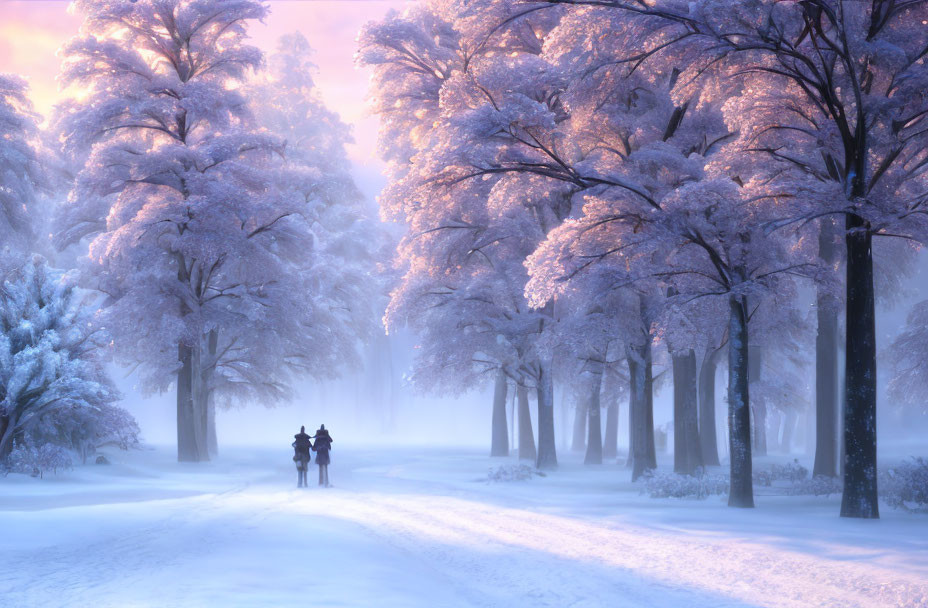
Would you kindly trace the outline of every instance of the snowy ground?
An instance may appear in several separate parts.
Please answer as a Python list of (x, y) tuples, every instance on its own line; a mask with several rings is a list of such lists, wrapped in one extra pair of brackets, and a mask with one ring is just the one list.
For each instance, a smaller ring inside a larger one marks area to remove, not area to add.
[(928, 516), (885, 509), (881, 521), (854, 521), (837, 518), (838, 498), (759, 496), (757, 510), (729, 510), (718, 497), (703, 501), (653, 500), (639, 495), (624, 468), (614, 465), (586, 469), (567, 454), (558, 473), (526, 482), (490, 484), (480, 480), (495, 461), (468, 450), (353, 450), (343, 447), (333, 453), (332, 488), (297, 490), (288, 450), (226, 449), (219, 462), (197, 466), (175, 464), (170, 448), (111, 454), (113, 466), (88, 466), (41, 481), (17, 475), (0, 480), (0, 606), (384, 606), (393, 607), (521, 606), (596, 607), (782, 606), (787, 607), (928, 606)]

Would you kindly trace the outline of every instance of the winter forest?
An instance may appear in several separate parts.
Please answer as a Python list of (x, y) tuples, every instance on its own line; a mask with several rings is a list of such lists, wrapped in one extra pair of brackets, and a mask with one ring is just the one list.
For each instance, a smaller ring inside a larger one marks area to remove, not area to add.
[(88, 0), (33, 2), (0, 2), (0, 606), (313, 606), (928, 607), (928, 0)]

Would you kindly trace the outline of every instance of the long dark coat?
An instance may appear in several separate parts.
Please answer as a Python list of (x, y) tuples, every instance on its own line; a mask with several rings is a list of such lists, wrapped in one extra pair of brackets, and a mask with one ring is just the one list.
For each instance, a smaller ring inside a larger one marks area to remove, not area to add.
[(316, 460), (316, 464), (321, 465), (326, 465), (330, 464), (330, 459), (329, 452), (333, 441), (327, 430), (319, 430), (314, 437), (316, 439), (312, 449), (317, 452)]
[(309, 461), (310, 455), (310, 451), (313, 447), (313, 444), (309, 435), (304, 432), (300, 432), (294, 436), (295, 440), (292, 445), (295, 450), (295, 456), (305, 457)]

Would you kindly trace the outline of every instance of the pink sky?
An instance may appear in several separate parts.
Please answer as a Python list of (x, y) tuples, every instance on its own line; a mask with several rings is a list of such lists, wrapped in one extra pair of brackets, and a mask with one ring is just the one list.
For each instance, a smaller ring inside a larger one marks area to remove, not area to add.
[[(315, 61), (319, 67), (317, 82), (328, 105), (339, 112), (343, 120), (352, 125), (356, 143), (349, 151), (359, 173), (358, 178), (370, 194), (380, 168), (375, 149), (377, 121), (368, 115), (365, 103), (368, 73), (353, 66), (357, 32), (365, 22), (382, 17), (391, 8), (402, 9), (405, 0), (273, 0), (268, 3), (273, 11), (265, 24), (253, 24), (251, 31), (255, 43), (266, 51), (272, 51), (280, 35), (298, 30), (304, 34), (316, 50)], [(57, 0), (0, 0), (0, 72), (16, 73), (29, 80), (37, 110), (46, 114), (54, 103), (57, 95), (55, 79), (58, 70), (57, 49), (79, 29), (80, 18), (67, 12), (68, 1)]]

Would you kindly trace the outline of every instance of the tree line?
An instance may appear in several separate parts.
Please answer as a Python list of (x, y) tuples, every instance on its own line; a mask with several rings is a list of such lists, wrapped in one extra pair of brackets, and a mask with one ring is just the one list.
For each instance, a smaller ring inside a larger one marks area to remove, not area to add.
[[(381, 151), (390, 181), (381, 198), (382, 214), (410, 227), (396, 254), (403, 276), (392, 293), (385, 321), (414, 327), (423, 341), (413, 378), (426, 389), (458, 390), (495, 377), (497, 412), (508, 382), (537, 393), (537, 466), (555, 467), (553, 382), (586, 386), (590, 437), (597, 435), (603, 374), (623, 376), (629, 398), (632, 479), (654, 468), (653, 389), (655, 358), (667, 358), (674, 389), (674, 469), (688, 475), (719, 458), (714, 445), (714, 368), (726, 359), (731, 507), (753, 507), (752, 449), (762, 442), (768, 403), (795, 401), (804, 361), (814, 352), (816, 432), (815, 474), (837, 476), (842, 449), (843, 517), (877, 517), (875, 300), (905, 280), (906, 263), (928, 236), (926, 221), (928, 3), (916, 0), (774, 2), (587, 0), (426, 0), (367, 26), (360, 35), (359, 63), (373, 68), (372, 99), (381, 120)], [(903, 337), (892, 346), (896, 387), (925, 388), (924, 324), (917, 308)], [(844, 387), (839, 387), (839, 339), (844, 332)], [(873, 240), (879, 236), (887, 259), (874, 265)], [(802, 306), (804, 290), (814, 289), (814, 315)], [(778, 377), (761, 377), (762, 363), (772, 360)]]

